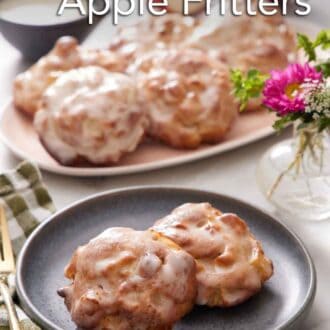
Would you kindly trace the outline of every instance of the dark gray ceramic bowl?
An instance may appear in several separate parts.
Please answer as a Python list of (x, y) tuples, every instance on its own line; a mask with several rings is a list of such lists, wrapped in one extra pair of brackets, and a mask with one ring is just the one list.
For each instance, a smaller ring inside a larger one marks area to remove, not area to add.
[(97, 22), (93, 25), (89, 25), (86, 16), (69, 22), (59, 24), (47, 25), (28, 25), (10, 21), (0, 17), (0, 30), (6, 40), (22, 53), (24, 57), (32, 61), (35, 61), (48, 52), (54, 45), (57, 39), (64, 35), (68, 35), (76, 37), (81, 42), (87, 37)]
[(79, 202), (60, 212), (44, 223), (36, 230), (25, 245), (19, 257), (17, 268), (17, 285), (19, 297), (27, 313), (45, 329), (67, 330), (75, 328), (61, 298), (56, 293), (57, 289), (67, 284), (67, 280), (63, 277), (63, 270), (77, 247), (88, 242), (92, 238), (107, 228), (113, 226), (127, 226), (139, 229), (145, 229), (152, 225), (155, 220), (167, 214), (174, 208), (182, 203), (208, 201), (225, 212), (235, 212), (245, 219), (255, 235), (263, 244), (266, 254), (273, 260), (275, 272), (273, 277), (266, 284), (260, 293), (248, 301), (237, 307), (228, 309), (197, 307), (175, 326), (175, 330), (238, 330), (297, 329), (311, 307), (315, 292), (316, 280), (314, 268), (310, 256), (296, 235), (278, 221), (252, 206), (234, 199), (214, 193), (176, 188), (140, 187), (107, 192)]

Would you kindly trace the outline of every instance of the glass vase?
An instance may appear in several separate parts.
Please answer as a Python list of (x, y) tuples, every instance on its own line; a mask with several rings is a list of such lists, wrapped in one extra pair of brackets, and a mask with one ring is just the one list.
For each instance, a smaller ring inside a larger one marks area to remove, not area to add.
[[(274, 204), (284, 218), (293, 218), (299, 220), (321, 221), (330, 220), (330, 137), (328, 129), (321, 133), (317, 132), (316, 128), (310, 127), (303, 129), (294, 129), (293, 138), (282, 142), (275, 145), (264, 154), (259, 163), (257, 170), (257, 180), (260, 188), (268, 200)], [(304, 152), (301, 152), (303, 147), (305, 147)]]

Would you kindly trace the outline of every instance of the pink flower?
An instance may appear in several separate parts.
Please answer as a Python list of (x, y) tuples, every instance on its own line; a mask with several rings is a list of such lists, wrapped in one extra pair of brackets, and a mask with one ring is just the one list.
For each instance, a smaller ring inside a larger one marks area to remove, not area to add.
[(291, 64), (284, 71), (275, 70), (271, 71), (271, 78), (266, 81), (263, 93), (264, 97), (263, 104), (274, 111), (276, 111), (279, 116), (284, 116), (289, 113), (301, 112), (305, 112), (305, 91), (304, 84), (319, 84), (323, 79), (321, 73), (317, 72), (315, 68), (306, 63), (305, 65), (297, 64)]

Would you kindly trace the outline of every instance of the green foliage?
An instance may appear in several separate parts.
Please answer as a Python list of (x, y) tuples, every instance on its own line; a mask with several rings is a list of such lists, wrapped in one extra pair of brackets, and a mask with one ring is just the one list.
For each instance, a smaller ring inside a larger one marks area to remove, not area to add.
[(312, 41), (305, 35), (301, 34), (298, 33), (297, 37), (298, 41), (298, 47), (299, 49), (303, 49), (305, 53), (308, 58), (308, 61), (315, 61), (316, 59), (316, 53), (315, 48)]
[(329, 78), (330, 76), (330, 60), (327, 61), (320, 64), (316, 65), (316, 68), (318, 71), (323, 73), (324, 78)]
[[(319, 47), (324, 50), (330, 49), (330, 30), (323, 30), (319, 33), (314, 41), (310, 40), (309, 37), (303, 34), (297, 34), (298, 42), (298, 48), (303, 49), (307, 57), (309, 62), (313, 61), (318, 62), (317, 53), (316, 49)], [(317, 63), (316, 68), (321, 72), (322, 72), (325, 78), (330, 77), (330, 60), (328, 59), (324, 62)]]
[(315, 48), (319, 46), (321, 46), (323, 50), (329, 49), (330, 47), (330, 29), (328, 30), (323, 30), (318, 34), (316, 39), (314, 42), (314, 46)]
[(245, 76), (239, 69), (231, 69), (231, 81), (234, 86), (234, 93), (235, 97), (239, 100), (240, 104), (240, 111), (244, 111), (250, 99), (254, 98), (258, 98), (261, 94), (264, 87), (264, 84), (268, 77), (268, 76), (261, 74), (258, 70), (254, 69), (249, 70)]
[(288, 114), (282, 117), (274, 122), (273, 127), (276, 131), (281, 131), (291, 123), (296, 120), (300, 117), (300, 114), (296, 113), (291, 113), (293, 114)]
[(330, 128), (330, 117), (323, 117), (319, 119), (318, 128), (319, 132), (321, 132), (325, 130)]

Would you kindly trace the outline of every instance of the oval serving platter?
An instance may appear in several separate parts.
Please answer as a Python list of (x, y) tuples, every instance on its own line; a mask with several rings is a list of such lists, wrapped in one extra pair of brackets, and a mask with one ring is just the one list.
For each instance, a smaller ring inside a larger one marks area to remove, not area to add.
[(63, 274), (64, 269), (75, 249), (80, 245), (84, 244), (104, 230), (113, 226), (131, 227), (142, 230), (148, 228), (157, 219), (169, 213), (172, 209), (185, 202), (209, 202), (223, 211), (236, 213), (245, 220), (258, 240), (262, 242), (265, 252), (274, 262), (274, 275), (257, 295), (241, 305), (233, 308), (224, 309), (216, 308), (196, 307), (182, 320), (175, 326), (174, 330), (250, 329), (259, 330), (274, 329), (297, 329), (309, 310), (314, 299), (316, 284), (316, 276), (312, 261), (307, 251), (296, 235), (278, 221), (252, 206), (232, 198), (209, 192), (169, 187), (137, 187), (106, 192), (81, 201), (58, 213), (41, 225), (28, 240), (19, 257), (17, 269), (17, 287), (19, 296), (26, 312), (45, 329), (63, 330), (76, 329), (62, 300), (55, 291), (68, 283)]
[(264, 111), (245, 114), (240, 116), (229, 133), (221, 143), (214, 145), (204, 145), (196, 150), (180, 150), (169, 147), (163, 144), (148, 140), (144, 142), (132, 153), (128, 155), (119, 163), (115, 165), (106, 167), (74, 167), (64, 166), (60, 164), (49, 155), (40, 142), (36, 132), (33, 127), (32, 120), (17, 110), (11, 101), (3, 110), (0, 120), (0, 136), (9, 149), (18, 157), (24, 159), (28, 159), (34, 162), (42, 169), (62, 175), (91, 177), (100, 176), (109, 176), (134, 173), (163, 168), (177, 165), (198, 160), (228, 151), (261, 139), (274, 133), (272, 126), (274, 119), (274, 115)]
[[(104, 167), (75, 167), (63, 166), (53, 159), (46, 151), (41, 144), (35, 131), (31, 120), (14, 108), (13, 102), (9, 102), (0, 113), (0, 136), (9, 149), (18, 157), (24, 159), (28, 159), (34, 162), (42, 169), (55, 173), (63, 175), (85, 177), (110, 176), (142, 172), (157, 169), (169, 167), (195, 161), (226, 152), (259, 140), (271, 135), (275, 132), (272, 127), (274, 121), (275, 115), (266, 111), (259, 111), (247, 113), (240, 115), (223, 141), (215, 145), (204, 145), (195, 150), (180, 150), (169, 147), (163, 144), (147, 140), (138, 147), (136, 151), (128, 155), (119, 163), (112, 166)], [(296, 30), (311, 35), (315, 35), (320, 29), (320, 27), (311, 22), (290, 17), (289, 21)]]

